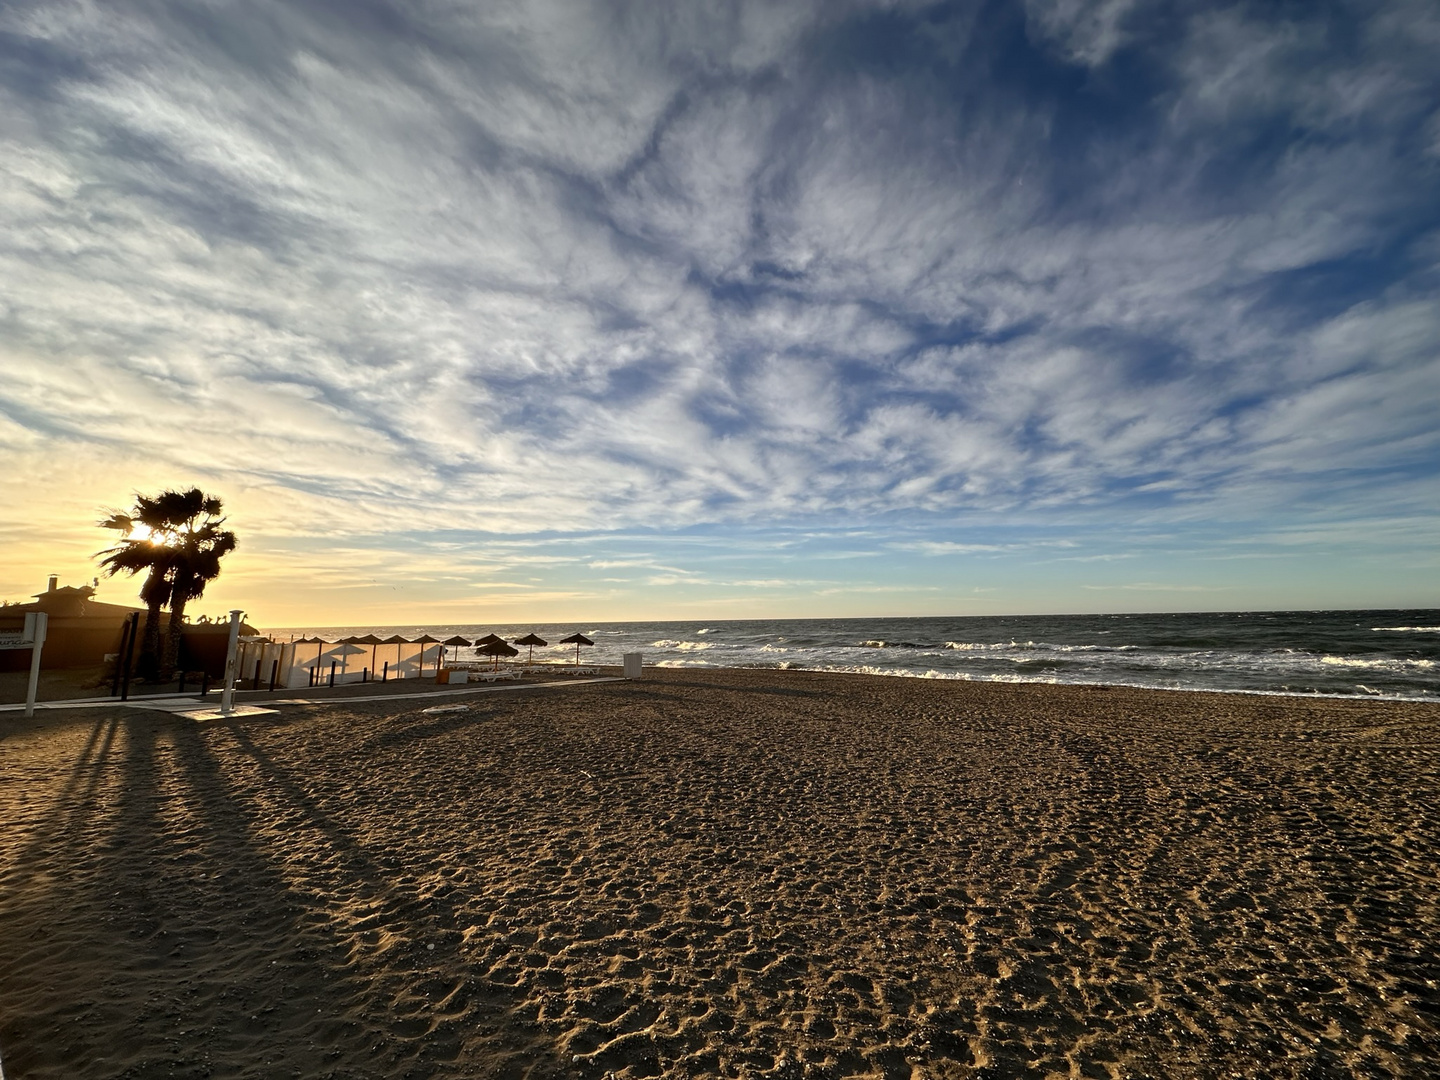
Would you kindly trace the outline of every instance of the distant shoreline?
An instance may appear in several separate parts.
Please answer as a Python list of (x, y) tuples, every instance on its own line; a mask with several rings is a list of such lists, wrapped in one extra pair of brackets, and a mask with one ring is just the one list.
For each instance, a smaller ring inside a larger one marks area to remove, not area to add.
[[(959, 675), (927, 675), (896, 671), (855, 671), (797, 667), (646, 664), (646, 672), (741, 674), (781, 673), (908, 680), (941, 684), (1007, 686), (1174, 694), (1239, 695), (1297, 701), (1328, 701), (1358, 704), (1373, 703), (1440, 707), (1440, 697), (1431, 698), (1219, 688), (1152, 686), (1097, 682), (1053, 682), (1044, 680), (971, 678)], [(89, 672), (73, 681), (66, 678), (66, 672), (48, 673), (37, 700), (46, 709), (55, 709), (71, 699), (87, 700), (87, 707), (100, 705), (88, 700), (103, 695), (106, 690), (89, 685)], [(337, 703), (359, 699), (384, 692), (399, 693), (408, 687), (437, 686), (432, 675), (419, 678), (333, 687), (329, 700)], [(299, 690), (249, 691), (241, 688), (236, 700), (256, 702), (326, 694), (324, 686)], [(0, 673), (0, 706), (23, 702), (27, 677), (21, 673)], [(139, 682), (132, 685), (132, 697), (138, 698), (166, 692)], [(620, 674), (618, 665), (596, 665), (604, 675)], [(569, 665), (555, 663), (557, 677)], [(548, 673), (541, 672), (537, 677), (544, 680)], [(210, 697), (216, 698), (219, 691), (212, 690)]]

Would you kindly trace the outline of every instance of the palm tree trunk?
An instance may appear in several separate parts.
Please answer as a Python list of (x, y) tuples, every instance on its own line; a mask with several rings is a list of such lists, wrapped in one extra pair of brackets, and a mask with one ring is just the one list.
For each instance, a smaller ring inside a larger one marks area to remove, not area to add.
[(143, 631), (138, 669), (139, 676), (146, 681), (154, 681), (158, 676), (160, 661), (160, 619), (162, 607), (166, 599), (165, 568), (156, 565), (151, 571), (140, 594), (148, 607)]
[(170, 604), (170, 616), (167, 639), (161, 669), (162, 681), (169, 681), (173, 676), (179, 661), (179, 652), (182, 642), (185, 611), (193, 581), (193, 576), (182, 571), (177, 574), (172, 590)]

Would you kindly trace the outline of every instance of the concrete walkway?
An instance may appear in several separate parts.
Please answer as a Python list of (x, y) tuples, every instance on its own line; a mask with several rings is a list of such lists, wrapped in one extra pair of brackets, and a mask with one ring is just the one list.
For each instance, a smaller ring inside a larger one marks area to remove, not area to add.
[[(478, 685), (396, 694), (346, 694), (293, 696), (281, 698), (267, 698), (268, 691), (236, 691), (236, 705), (262, 704), (268, 707), (338, 704), (427, 699), (439, 699), (481, 694), (557, 688), (623, 681), (619, 675), (538, 683), (517, 683)], [(132, 696), (126, 702), (113, 697), (36, 702), (35, 711), (46, 710), (121, 707), (180, 713), (202, 708), (218, 708), (220, 690), (212, 690), (209, 696), (170, 694)], [(24, 703), (0, 704), (0, 712), (24, 712)]]

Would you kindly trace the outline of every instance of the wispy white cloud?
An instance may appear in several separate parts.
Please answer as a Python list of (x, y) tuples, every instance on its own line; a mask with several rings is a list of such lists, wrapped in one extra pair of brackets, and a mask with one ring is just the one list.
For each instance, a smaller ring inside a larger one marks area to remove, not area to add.
[[(293, 540), (299, 561), (364, 535), (386, 549), (382, 572), (409, 581), (404, 546), (425, 532), (486, 553), (466, 574), (636, 569), (650, 587), (753, 588), (800, 572), (778, 561), (743, 579), (674, 558), (686, 530), (877, 526), (881, 536), (808, 554), (834, 560), (891, 551), (966, 558), (1034, 549), (1031, 528), (1141, 523), (1153, 529), (1290, 516), (1318, 523), (1385, 517), (1396, 505), (1432, 521), (1440, 438), (1440, 324), (1431, 301), (1440, 254), (1433, 196), (1435, 7), (1398, 1), (1345, 10), (1346, 48), (1320, 16), (1279, 19), (1260, 5), (1181, 11), (1142, 0), (1032, 0), (992, 20), (949, 6), (713, 3), (658, 14), (651, 6), (529, 3), (395, 10), (384, 33), (349, 8), (258, 3), (245, 11), (21, 2), (0, 13), (9, 56), (0, 76), (0, 332), (0, 500), (31, 522), (0, 584), (19, 583), (58, 522), (83, 522), (136, 487), (195, 481), (222, 491), (260, 550)], [(559, 533), (607, 553), (505, 553), (498, 540)], [(672, 536), (650, 561), (607, 545), (638, 526)], [(1004, 522), (1012, 537), (959, 531)], [(755, 560), (788, 550), (773, 533)]]

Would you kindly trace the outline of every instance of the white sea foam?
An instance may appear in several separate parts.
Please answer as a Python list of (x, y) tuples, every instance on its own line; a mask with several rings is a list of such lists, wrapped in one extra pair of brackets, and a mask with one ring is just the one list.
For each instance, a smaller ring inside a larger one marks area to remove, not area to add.
[(665, 639), (650, 643), (654, 648), (671, 648), (683, 650), (703, 650), (715, 647), (715, 643), (705, 642), (696, 642), (680, 640)]
[(946, 641), (941, 648), (946, 650), (965, 652), (994, 652), (1012, 650), (1037, 651), (1051, 651), (1061, 653), (1082, 653), (1091, 652), (1100, 653), (1137, 651), (1144, 647), (1135, 645), (1124, 645), (1118, 646), (1087, 644), (1055, 644), (1030, 640), (1022, 641), (1012, 640), (1008, 642), (994, 643), (979, 643)]
[(1371, 628), (1372, 632), (1404, 632), (1427, 633), (1440, 633), (1440, 626), (1399, 626), (1395, 627), (1375, 627)]
[[(945, 681), (990, 682), (1016, 684), (1079, 685), (1096, 685), (1088, 680), (1064, 679), (1052, 676), (1005, 673), (978, 674), (963, 672), (918, 671), (902, 669), (879, 668), (869, 665), (817, 665), (807, 670), (830, 672), (878, 675), (903, 678), (923, 678)], [(1354, 700), (1355, 694), (1316, 691), (1309, 689), (1263, 689), (1192, 686), (1178, 682), (1128, 681), (1100, 684), (1117, 685), (1140, 689), (1210, 693), (1237, 693), (1255, 696), (1296, 697), (1344, 700)], [(1434, 697), (1387, 694), (1357, 684), (1358, 688), (1383, 700), (1400, 702), (1438, 700)]]
[(1426, 659), (1392, 658), (1354, 658), (1326, 655), (1321, 658), (1321, 663), (1330, 666), (1377, 669), (1378, 670), (1397, 671), (1416, 670), (1427, 671), (1434, 668), (1436, 662)]

